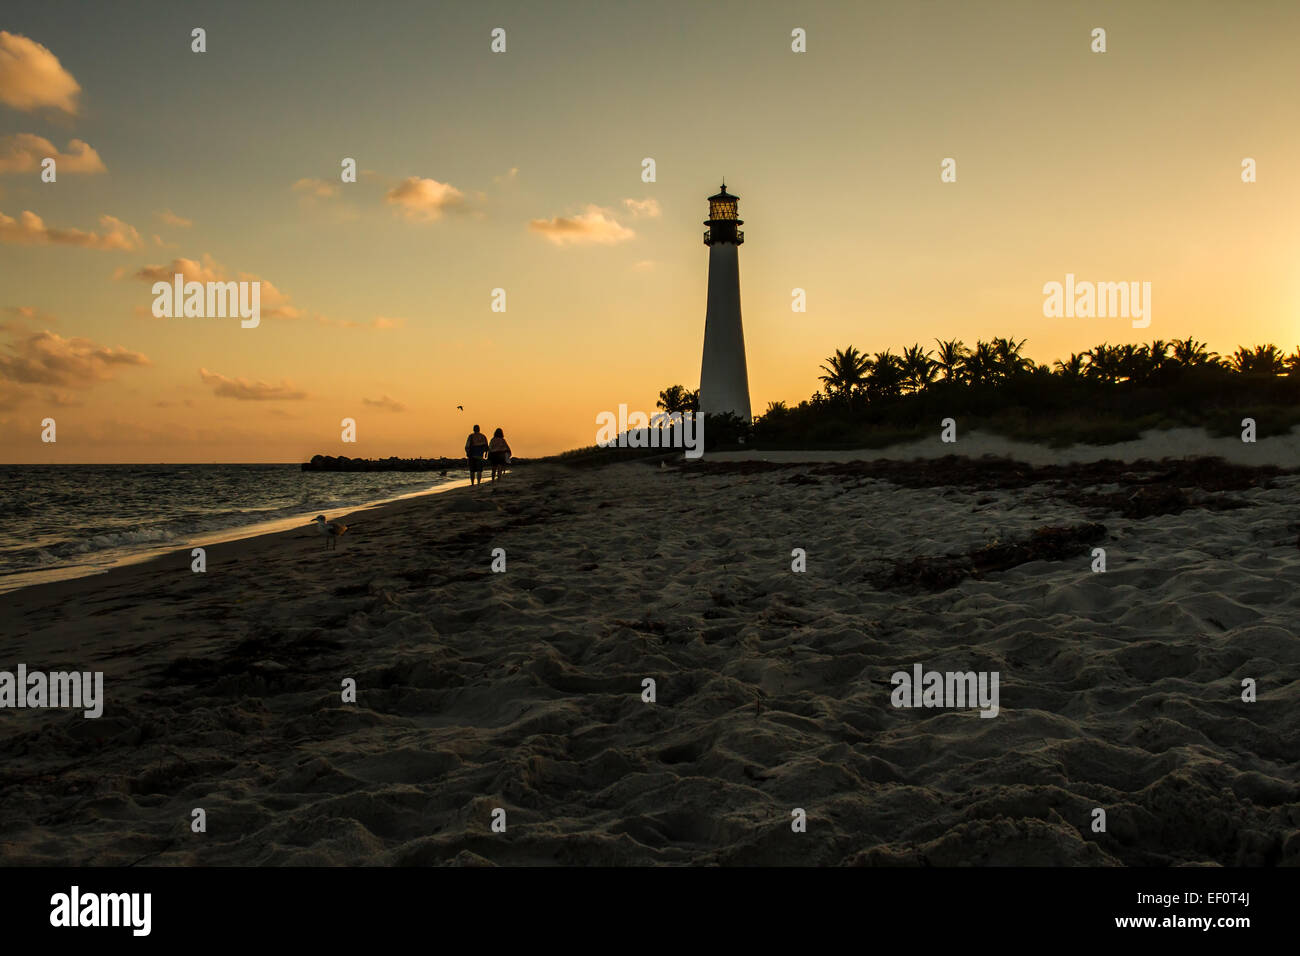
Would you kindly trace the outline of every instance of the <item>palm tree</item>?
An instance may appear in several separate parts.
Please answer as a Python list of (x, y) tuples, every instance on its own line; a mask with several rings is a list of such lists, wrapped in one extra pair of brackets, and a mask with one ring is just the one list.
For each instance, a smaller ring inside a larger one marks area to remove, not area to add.
[(1118, 358), (1118, 348), (1103, 343), (1084, 353), (1088, 360), (1088, 364), (1085, 370), (1085, 374), (1088, 378), (1097, 379), (1107, 384), (1117, 382), (1121, 376)]
[(1145, 380), (1149, 374), (1151, 364), (1149, 351), (1146, 345), (1136, 346), (1130, 343), (1117, 347), (1116, 354), (1117, 370), (1121, 378), (1134, 382), (1140, 382)]
[(1281, 375), (1287, 367), (1282, 354), (1273, 343), (1261, 346), (1257, 346), (1252, 350), (1246, 347), (1239, 347), (1230, 359), (1231, 366), (1238, 372), (1244, 374), (1258, 374)]
[(962, 367), (965, 378), (972, 384), (976, 385), (995, 380), (998, 372), (998, 359), (994, 346), (990, 343), (979, 340), (974, 350), (968, 353), (963, 359)]
[(1172, 356), (1175, 361), (1185, 366), (1202, 366), (1219, 364), (1219, 357), (1217, 353), (1207, 351), (1205, 342), (1197, 342), (1194, 338), (1190, 337), (1184, 340), (1174, 340), (1172, 347)]
[(936, 361), (936, 365), (943, 373), (944, 380), (950, 382), (955, 381), (960, 382), (964, 376), (963, 363), (969, 352), (961, 340), (950, 340), (946, 341), (935, 339), (939, 347)]
[(1086, 366), (1086, 358), (1084, 354), (1072, 353), (1066, 361), (1058, 360), (1054, 363), (1058, 374), (1066, 379), (1077, 380), (1083, 377)]
[(1296, 377), (1300, 377), (1300, 346), (1297, 346), (1296, 350), (1290, 355), (1286, 357), (1285, 361), (1289, 376)]
[(1149, 347), (1150, 365), (1150, 371), (1153, 373), (1161, 371), (1170, 364), (1169, 352), (1170, 348), (1169, 344), (1161, 340), (1154, 340)]
[(933, 382), (939, 367), (930, 357), (930, 352), (924, 349), (918, 344), (905, 348), (901, 360), (903, 375), (903, 383), (909, 392), (918, 392), (924, 390)]
[(866, 387), (869, 394), (874, 398), (890, 398), (901, 394), (905, 375), (902, 360), (887, 349), (882, 352), (877, 352), (871, 364), (871, 370), (867, 377)]
[(849, 396), (858, 392), (863, 388), (866, 376), (871, 369), (872, 362), (852, 345), (843, 350), (837, 350), (821, 367), (827, 374), (818, 377), (825, 384), (828, 395)]
[(683, 413), (697, 411), (699, 406), (699, 390), (689, 391), (683, 385), (673, 385), (659, 393), (659, 399), (656, 404), (658, 408), (670, 413), (679, 412)]
[(993, 350), (996, 357), (996, 370), (999, 378), (1009, 378), (1034, 369), (1035, 363), (1020, 353), (1026, 340), (1022, 339), (1018, 342), (1011, 338), (994, 338), (992, 344)]

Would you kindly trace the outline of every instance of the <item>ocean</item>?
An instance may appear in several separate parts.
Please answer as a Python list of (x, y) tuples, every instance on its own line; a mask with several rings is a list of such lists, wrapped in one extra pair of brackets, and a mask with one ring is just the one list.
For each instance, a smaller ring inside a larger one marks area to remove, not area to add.
[(117, 565), (186, 547), (190, 542), (226, 540), (284, 528), (300, 518), (304, 524), (319, 513), (331, 518), (357, 507), (456, 485), (466, 477), (465, 470), (451, 470), (445, 479), (436, 472), (303, 472), (298, 465), (0, 465), (0, 501), (4, 505), (0, 528), (0, 593), (45, 581), (96, 573)]

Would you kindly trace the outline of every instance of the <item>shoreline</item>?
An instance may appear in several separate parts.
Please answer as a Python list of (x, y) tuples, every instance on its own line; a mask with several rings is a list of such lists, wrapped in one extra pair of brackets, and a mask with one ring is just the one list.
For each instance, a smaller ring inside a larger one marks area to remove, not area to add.
[[(953, 456), (977, 462), (985, 458), (1004, 459), (1033, 466), (1086, 464), (1109, 460), (1131, 462), (1191, 458), (1222, 458), (1230, 464), (1257, 467), (1300, 468), (1300, 428), (1285, 436), (1272, 436), (1249, 444), (1232, 437), (1212, 437), (1202, 428), (1148, 430), (1139, 439), (1106, 445), (1075, 445), (1059, 449), (973, 430), (952, 444), (929, 438), (877, 448), (854, 449), (736, 450), (705, 453), (700, 462), (762, 462), (787, 465), (885, 461), (927, 461)], [(98, 578), (126, 568), (183, 555), (188, 565), (190, 548), (212, 548), (246, 540), (276, 536), (310, 526), (311, 514), (302, 515), (196, 535), (184, 544), (150, 548), (115, 559), (104, 567), (67, 566), (0, 576), (0, 597), (49, 585)], [(327, 517), (349, 524), (348, 517), (410, 499), (426, 497), (469, 487), (468, 477), (411, 493), (364, 503)], [(561, 461), (535, 462), (532, 466), (565, 467)], [(601, 466), (636, 463), (635, 459)]]
[[(121, 569), (148, 563), (182, 553), (188, 563), (190, 550), (196, 547), (211, 549), (217, 546), (250, 539), (278, 535), (309, 526), (314, 515), (309, 516), (304, 512), (302, 517), (297, 515), (199, 533), (186, 539), (183, 543), (170, 542), (165, 546), (154, 546), (108, 558), (114, 549), (107, 549), (97, 553), (106, 557), (104, 564), (70, 564), (36, 570), (18, 571), (0, 576), (0, 596), (48, 585), (99, 577)], [(358, 504), (336, 514), (329, 519), (336, 520), (409, 499), (435, 495), (468, 486), (469, 478), (450, 480), (423, 490)], [(313, 528), (313, 536), (320, 536)]]
[[(930, 438), (877, 448), (851, 449), (741, 450), (706, 452), (700, 461), (721, 463), (757, 461), (790, 465), (851, 462), (935, 460), (950, 456), (978, 461), (984, 458), (1006, 459), (1034, 466), (1084, 464), (1108, 460), (1132, 461), (1208, 457), (1250, 467), (1300, 468), (1300, 428), (1287, 435), (1264, 438), (1249, 444), (1232, 437), (1212, 437), (1201, 427), (1145, 431), (1140, 439), (1106, 445), (1075, 445), (1059, 449), (973, 430), (949, 444)], [(149, 548), (114, 559), (104, 566), (65, 566), (0, 576), (0, 596), (53, 584), (101, 577), (122, 569), (184, 554), (188, 564), (190, 548), (212, 548), (244, 540), (280, 535), (308, 525), (313, 516), (305, 514), (224, 529), (194, 536), (183, 544)], [(348, 517), (413, 498), (425, 497), (469, 487), (468, 478), (452, 480), (421, 491), (363, 503), (327, 517), (349, 524)], [(535, 462), (532, 467), (543, 465), (564, 467), (563, 462)]]

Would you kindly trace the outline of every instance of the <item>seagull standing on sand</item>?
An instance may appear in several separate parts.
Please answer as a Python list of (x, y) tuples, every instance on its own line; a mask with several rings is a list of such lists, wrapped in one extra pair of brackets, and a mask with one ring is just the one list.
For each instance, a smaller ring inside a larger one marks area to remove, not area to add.
[(337, 541), (347, 530), (347, 526), (337, 522), (328, 522), (324, 515), (318, 515), (314, 520), (314, 524), (325, 537), (326, 548), (336, 547)]

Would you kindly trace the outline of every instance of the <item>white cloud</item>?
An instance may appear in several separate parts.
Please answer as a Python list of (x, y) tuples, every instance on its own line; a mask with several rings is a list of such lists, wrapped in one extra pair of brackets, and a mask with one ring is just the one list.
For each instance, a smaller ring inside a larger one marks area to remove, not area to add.
[(399, 412), (406, 410), (406, 406), (392, 397), (385, 393), (378, 399), (363, 398), (363, 404), (388, 411)]
[(630, 198), (622, 200), (635, 219), (644, 217), (651, 218), (658, 218), (661, 214), (661, 208), (659, 203), (656, 199), (650, 198), (640, 200)]
[(25, 36), (0, 31), (0, 102), (19, 110), (30, 111), (45, 107), (55, 108), (72, 115), (78, 112), (77, 98), (82, 88), (49, 49)]
[(169, 225), (179, 228), (190, 228), (193, 224), (192, 220), (184, 218), (174, 213), (169, 208), (156, 214), (160, 220)]
[(213, 387), (213, 391), (216, 396), (240, 400), (263, 401), (286, 400), (303, 400), (309, 396), (285, 379), (279, 385), (241, 378), (231, 378), (201, 367), (200, 376), (203, 382)]
[(67, 153), (61, 153), (52, 141), (38, 135), (27, 133), (19, 133), (0, 138), (0, 173), (28, 173), (40, 169), (42, 161), (47, 158), (55, 159), (57, 174), (74, 173), (92, 174), (105, 172), (106, 168), (97, 152), (87, 143), (78, 139), (70, 139)]
[(24, 211), (17, 220), (0, 213), (0, 241), (34, 245), (49, 244), (61, 244), (93, 249), (130, 251), (141, 247), (141, 237), (133, 227), (111, 216), (101, 216), (99, 221), (103, 234), (73, 229), (63, 229), (47, 227), (42, 219), (31, 211)]
[(529, 228), (558, 245), (586, 243), (609, 244), (625, 241), (634, 237), (635, 232), (614, 220), (610, 211), (594, 205), (589, 205), (585, 213), (569, 217), (554, 217), (550, 219), (535, 219), (530, 221)]
[(30, 335), (8, 346), (8, 354), (0, 353), (0, 377), (15, 383), (65, 387), (85, 387), (111, 378), (115, 368), (126, 366), (149, 366), (151, 361), (143, 354), (120, 347), (105, 346), (85, 338), (65, 338), (48, 330)]
[(462, 209), (465, 205), (464, 193), (452, 186), (429, 178), (408, 177), (386, 194), (386, 201), (395, 206), (403, 215), (412, 220), (431, 221), (441, 218), (445, 211)]

